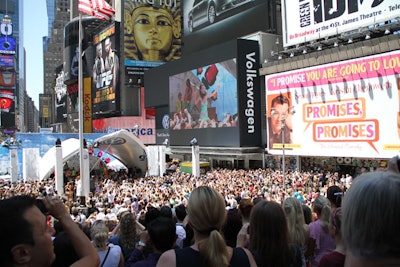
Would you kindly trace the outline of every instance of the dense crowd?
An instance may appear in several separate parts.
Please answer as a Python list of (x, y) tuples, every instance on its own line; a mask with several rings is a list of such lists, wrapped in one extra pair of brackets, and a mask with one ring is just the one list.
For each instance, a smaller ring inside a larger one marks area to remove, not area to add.
[[(43, 199), (44, 205), (53, 216), (48, 216), (48, 224), (56, 229), (52, 234), (57, 258), (50, 266), (67, 266), (85, 257), (77, 253), (70, 257), (62, 257), (68, 249), (60, 249), (61, 239), (71, 239), (70, 234), (64, 237), (62, 228), (69, 224), (59, 211), (52, 211), (53, 201), (59, 201), (70, 218), (90, 240), (99, 257), (100, 263), (96, 262), (93, 266), (135, 266), (183, 266), (198, 258), (197, 266), (344, 266), (346, 249), (341, 233), (342, 214), (349, 211), (341, 208), (344, 197), (352, 187), (353, 178), (350, 174), (342, 175), (330, 172), (306, 172), (292, 171), (283, 176), (279, 170), (267, 169), (245, 170), (214, 169), (198, 177), (177, 171), (161, 177), (129, 178), (126, 173), (109, 171), (106, 177), (92, 175), (91, 180), (91, 191), (86, 199), (78, 196), (79, 177), (67, 177), (64, 192), (56, 192), (54, 179), (23, 181), (15, 183), (0, 181), (0, 199), (5, 200), (26, 196), (36, 199)], [(212, 250), (218, 247), (222, 258), (213, 258)], [(71, 247), (77, 248), (73, 240)]]
[(85, 203), (80, 203), (80, 199), (77, 195), (80, 177), (67, 177), (68, 182), (65, 186), (63, 194), (56, 191), (54, 179), (49, 178), (42, 181), (32, 180), (13, 183), (0, 180), (0, 199), (22, 194), (32, 195), (36, 197), (47, 195), (58, 195), (63, 198), (70, 208), (81, 205), (90, 206), (95, 205), (100, 211), (110, 209), (114, 212), (134, 206), (134, 212), (139, 213), (149, 206), (160, 207), (164, 205), (173, 206), (186, 203), (191, 191), (198, 186), (206, 185), (217, 189), (226, 199), (251, 198), (261, 197), (281, 203), (285, 197), (294, 196), (309, 206), (315, 198), (321, 194), (326, 195), (327, 188), (332, 185), (338, 185), (344, 192), (350, 187), (352, 179), (350, 174), (340, 175), (336, 172), (301, 172), (297, 171), (286, 173), (285, 184), (283, 180), (283, 176), (280, 170), (266, 169), (246, 170), (242, 169), (236, 170), (222, 169), (218, 168), (210, 171), (200, 177), (195, 177), (187, 173), (183, 173), (178, 171), (162, 177), (129, 178), (125, 173), (109, 171), (106, 177), (92, 175), (91, 180), (91, 191)]

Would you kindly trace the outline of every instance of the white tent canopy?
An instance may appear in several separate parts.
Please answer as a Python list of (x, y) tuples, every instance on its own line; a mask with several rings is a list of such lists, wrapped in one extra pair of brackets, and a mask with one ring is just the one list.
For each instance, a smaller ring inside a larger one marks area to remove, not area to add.
[[(132, 168), (133, 169), (140, 170), (144, 175), (147, 170), (147, 164), (146, 149), (142, 141), (131, 132), (124, 130), (117, 131), (94, 140), (94, 147), (95, 147), (111, 155), (120, 161), (128, 169)], [(54, 171), (56, 160), (56, 147), (54, 146), (46, 152), (46, 153), (41, 159), (39, 163), (39, 175), (40, 180), (47, 178)], [(80, 143), (78, 139), (70, 138), (71, 139), (64, 140), (61, 145), (63, 162), (66, 162), (74, 158), (79, 157), (79, 149)], [(99, 163), (95, 156), (90, 161), (90, 169), (97, 166), (94, 165)]]

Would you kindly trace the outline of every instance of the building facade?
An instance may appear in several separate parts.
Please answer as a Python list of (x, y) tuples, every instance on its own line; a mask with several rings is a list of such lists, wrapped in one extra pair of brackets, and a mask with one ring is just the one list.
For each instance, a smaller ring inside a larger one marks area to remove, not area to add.
[(55, 91), (57, 74), (56, 69), (63, 64), (64, 32), (64, 28), (66, 24), (70, 19), (70, 0), (47, 0), (47, 9), (49, 24), (49, 36), (45, 37), (43, 41), (44, 45), (43, 57), (44, 77), (43, 76), (44, 84), (44, 88), (43, 93), (52, 97), (51, 103), (52, 101), (51, 109), (42, 108), (43, 103), (39, 103), (40, 107), (40, 110), (48, 110), (47, 114), (40, 113), (41, 128), (49, 128), (55, 119)]

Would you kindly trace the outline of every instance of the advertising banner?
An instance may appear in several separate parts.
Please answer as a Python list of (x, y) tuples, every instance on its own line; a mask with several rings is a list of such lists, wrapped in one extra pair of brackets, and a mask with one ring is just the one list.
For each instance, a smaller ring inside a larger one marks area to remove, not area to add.
[(84, 129), (83, 133), (91, 133), (92, 131), (92, 107), (91, 86), (91, 79), (89, 78), (84, 78), (83, 85), (83, 109)]
[(156, 139), (155, 134), (155, 119), (146, 119), (143, 117), (126, 116), (120, 117), (106, 118), (93, 120), (93, 133), (109, 133), (116, 132), (122, 129), (132, 132), (145, 144), (155, 144)]
[(3, 89), (15, 89), (15, 72), (13, 71), (1, 71), (0, 69), (0, 88)]
[(95, 47), (95, 57), (92, 74), (93, 87), (92, 94), (92, 99), (93, 103), (92, 110), (94, 117), (102, 117), (117, 110), (118, 103), (117, 99), (119, 80), (119, 57), (116, 52), (115, 48), (116, 46), (115, 41), (116, 25), (112, 25), (94, 37), (93, 43)]
[(183, 48), (184, 53), (191, 53), (237, 38), (260, 31), (268, 31), (268, 29), (276, 29), (276, 0), (220, 0), (216, 1), (202, 0), (185, 0), (183, 7), (183, 24), (184, 36), (183, 41), (185, 45)]
[(16, 41), (13, 37), (9, 36), (0, 36), (0, 54), (13, 55), (15, 55), (17, 47), (16, 46)]
[(156, 127), (156, 143), (160, 145), (163, 144), (169, 144), (170, 135), (169, 134), (169, 110), (168, 106), (166, 107), (161, 107), (156, 109), (155, 123)]
[(157, 1), (148, 1), (124, 0), (124, 42), (125, 66), (138, 67), (145, 67), (149, 68), (158, 66), (165, 63), (181, 58), (182, 34), (182, 19), (181, 0)]
[(393, 19), (400, 16), (400, 5), (398, 0), (367, 0), (363, 1), (355, 0), (301, 0), (297, 1), (289, 0), (282, 0), (282, 18), (283, 46), (290, 46), (323, 38), (366, 27)]
[(56, 81), (55, 92), (55, 102), (56, 122), (58, 123), (62, 123), (67, 121), (67, 87), (64, 83), (64, 73), (62, 69), (57, 75)]
[(14, 56), (2, 55), (0, 55), (0, 70), (14, 70)]
[[(389, 158), (400, 153), (400, 79), (398, 75), (400, 71), (400, 50), (392, 52), (293, 71), (266, 76), (267, 113), (268, 153), (282, 155), (282, 147), (284, 143), (286, 153), (290, 155), (301, 155), (347, 157)], [(282, 129), (282, 121), (286, 123), (284, 133)]]
[(125, 69), (125, 84), (128, 85), (132, 86), (133, 85), (140, 86), (144, 85), (144, 72), (150, 68), (146, 67), (142, 67), (126, 66)]
[(259, 46), (257, 41), (244, 40), (238, 43), (238, 97), (240, 130), (241, 146), (251, 145), (257, 146), (261, 144), (261, 96), (260, 81), (258, 73), (258, 66), (260, 66), (259, 59)]
[(10, 112), (10, 110), (15, 100), (15, 96), (13, 92), (12, 91), (4, 90), (0, 90), (0, 108), (1, 112)]

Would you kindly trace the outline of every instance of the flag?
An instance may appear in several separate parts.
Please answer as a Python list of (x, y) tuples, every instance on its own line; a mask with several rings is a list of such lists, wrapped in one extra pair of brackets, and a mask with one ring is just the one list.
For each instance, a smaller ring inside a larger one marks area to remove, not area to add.
[(78, 5), (78, 11), (88, 14), (88, 15), (93, 16), (93, 11), (92, 0), (79, 0)]
[(105, 20), (110, 20), (115, 13), (115, 11), (110, 4), (109, 4), (104, 0), (79, 0), (78, 5), (78, 10), (92, 16)]
[(110, 20), (113, 16), (115, 13), (115, 11), (110, 4), (109, 4), (104, 0), (92, 0), (94, 12), (94, 16), (104, 20)]

